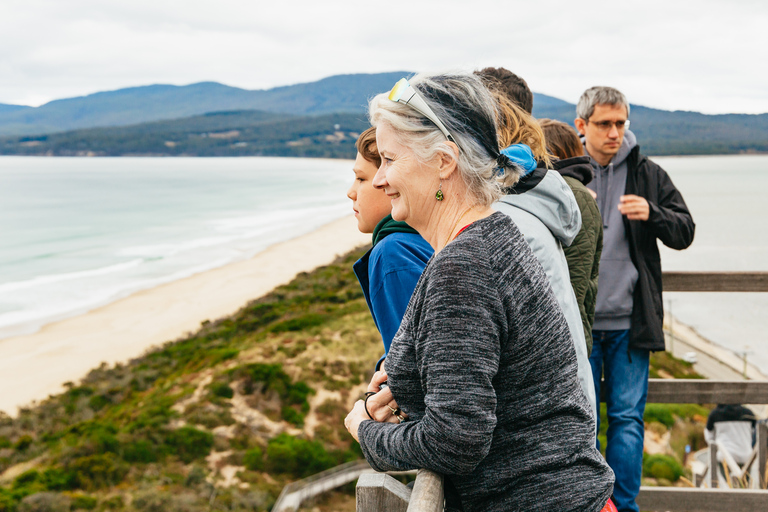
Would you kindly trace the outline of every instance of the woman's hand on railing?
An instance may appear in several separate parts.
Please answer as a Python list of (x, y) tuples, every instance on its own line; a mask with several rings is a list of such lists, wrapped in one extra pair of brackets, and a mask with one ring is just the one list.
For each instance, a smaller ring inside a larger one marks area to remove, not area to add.
[(360, 442), (357, 433), (361, 421), (371, 420), (382, 422), (399, 423), (407, 419), (407, 415), (400, 410), (388, 386), (384, 385), (387, 379), (387, 374), (383, 371), (376, 371), (368, 387), (369, 396), (364, 400), (358, 400), (344, 421), (345, 426), (356, 441)]

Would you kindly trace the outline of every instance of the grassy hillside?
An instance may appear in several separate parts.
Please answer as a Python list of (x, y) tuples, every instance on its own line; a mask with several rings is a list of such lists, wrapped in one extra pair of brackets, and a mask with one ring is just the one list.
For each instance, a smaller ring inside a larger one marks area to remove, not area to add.
[(343, 427), (343, 418), (364, 389), (382, 349), (380, 340), (350, 265), (362, 254), (358, 250), (328, 266), (300, 276), (261, 299), (252, 302), (231, 318), (205, 323), (198, 333), (153, 351), (124, 365), (94, 369), (80, 384), (67, 384), (68, 391), (22, 411), (18, 418), (0, 418), (0, 499), (0, 511), (23, 510), (269, 510), (285, 483), (361, 456), (359, 448)]
[[(262, 111), (232, 111), (206, 114), (187, 118), (121, 127), (85, 129), (47, 135), (0, 138), (0, 154), (11, 155), (97, 156), (155, 155), (164, 156), (273, 156), (355, 158), (354, 142), (359, 133), (368, 127), (365, 114), (327, 114), (307, 116), (295, 116)], [(653, 155), (722, 154), (768, 151), (768, 115), (756, 116), (735, 115), (711, 116), (687, 112), (667, 112), (633, 106), (632, 127), (644, 153)], [(559, 100), (553, 99), (533, 112), (540, 117), (549, 117), (571, 123), (575, 107)]]
[[(261, 299), (253, 301), (231, 317), (203, 324), (197, 333), (168, 344), (126, 364), (98, 367), (77, 384), (68, 382), (66, 392), (22, 410), (16, 419), (0, 415), (0, 512), (93, 510), (106, 511), (268, 511), (286, 483), (362, 456), (359, 447), (343, 428), (343, 420), (355, 400), (362, 395), (381, 351), (381, 342), (350, 266), (363, 253), (363, 247), (309, 274), (305, 273)], [(646, 483), (671, 483), (682, 474), (685, 446), (703, 447), (702, 429), (708, 409), (693, 405), (648, 405), (646, 425), (663, 438), (670, 431), (667, 453), (647, 457)], [(696, 377), (690, 365), (662, 353), (653, 355), (651, 377)], [(347, 494), (333, 494), (320, 500), (322, 510), (354, 510), (353, 489), (347, 485)], [(604, 417), (600, 435), (604, 443), (606, 422)]]

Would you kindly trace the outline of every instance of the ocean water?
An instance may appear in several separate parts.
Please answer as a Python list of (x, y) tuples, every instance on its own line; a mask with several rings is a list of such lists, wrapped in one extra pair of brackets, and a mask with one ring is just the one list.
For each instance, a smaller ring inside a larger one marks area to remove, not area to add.
[[(695, 240), (687, 250), (677, 251), (665, 247), (660, 243), (663, 270), (684, 271), (768, 271), (768, 226), (765, 221), (768, 204), (768, 155), (739, 155), (735, 156), (668, 157), (652, 158), (668, 172), (676, 186), (682, 193), (696, 224)], [(665, 308), (681, 321), (695, 328), (702, 336), (740, 355), (746, 352), (748, 361), (768, 374), (768, 293), (703, 293), (675, 292), (664, 294)]]
[[(345, 192), (352, 178), (350, 161), (274, 158), (54, 158), (0, 157), (0, 338), (33, 332), (46, 323), (78, 314), (142, 290), (249, 257), (272, 244), (303, 234), (351, 212)], [(657, 157), (653, 159), (665, 168), (683, 194), (697, 225), (694, 243), (688, 250), (674, 251), (660, 244), (664, 270), (729, 271), (768, 271), (768, 229), (764, 220), (768, 202), (768, 156)], [(665, 293), (665, 307), (708, 339), (735, 352), (747, 352), (749, 361), (768, 373), (768, 293), (677, 293)]]
[(0, 338), (34, 332), (47, 323), (76, 315), (142, 290), (253, 256), (272, 244), (307, 233), (328, 222), (351, 212), (350, 202), (344, 195), (352, 179), (351, 162), (340, 160), (269, 158), (65, 158), (0, 157)]

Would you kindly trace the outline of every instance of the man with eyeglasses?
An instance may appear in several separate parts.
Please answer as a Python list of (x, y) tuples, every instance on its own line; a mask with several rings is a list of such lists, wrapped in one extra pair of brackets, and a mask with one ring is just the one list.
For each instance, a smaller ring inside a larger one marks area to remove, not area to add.
[(577, 105), (577, 117), (574, 123), (580, 133), (594, 171), (594, 178), (587, 186), (595, 193), (603, 224), (603, 250), (601, 255), (593, 335), (593, 350), (590, 357), (596, 396), (600, 397), (601, 376), (603, 377), (608, 421), (606, 460), (615, 473), (614, 500), (619, 511), (639, 511), (635, 500), (640, 488), (644, 434), (643, 417), (647, 395), (650, 351), (664, 350), (661, 266), (657, 239), (673, 249), (682, 250), (693, 242), (695, 225), (682, 196), (663, 169), (640, 153), (634, 134), (629, 129), (629, 103), (620, 91), (609, 87), (593, 87), (583, 93)]

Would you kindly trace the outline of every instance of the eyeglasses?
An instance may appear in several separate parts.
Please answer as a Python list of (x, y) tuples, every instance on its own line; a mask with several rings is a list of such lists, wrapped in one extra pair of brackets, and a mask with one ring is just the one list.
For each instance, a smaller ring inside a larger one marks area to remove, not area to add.
[(390, 92), (388, 98), (393, 101), (405, 104), (409, 106), (430, 120), (436, 125), (449, 141), (453, 142), (458, 145), (450, 133), (434, 112), (423, 99), (417, 93), (416, 89), (411, 86), (406, 78), (401, 78), (395, 85)]
[[(620, 132), (629, 128), (630, 124), (630, 120), (621, 120), (615, 121), (605, 120), (603, 121), (591, 122), (591, 123), (595, 125), (599, 131), (604, 132), (609, 132), (615, 124), (616, 130)], [(590, 123), (588, 119), (586, 123)]]

